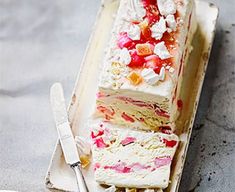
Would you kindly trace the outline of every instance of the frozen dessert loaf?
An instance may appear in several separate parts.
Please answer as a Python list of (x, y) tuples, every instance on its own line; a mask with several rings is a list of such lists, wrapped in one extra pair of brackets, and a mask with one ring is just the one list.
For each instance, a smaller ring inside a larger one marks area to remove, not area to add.
[(103, 69), (100, 75), (99, 88), (97, 95), (96, 115), (117, 124), (141, 129), (158, 131), (162, 127), (166, 127), (173, 130), (175, 121), (178, 115), (178, 109), (182, 107), (182, 102), (179, 97), (179, 92), (182, 83), (183, 71), (186, 65), (188, 56), (192, 48), (191, 43), (196, 27), (194, 4), (193, 0), (130, 0), (121, 0), (119, 9), (117, 13), (110, 41), (106, 51), (104, 60), (101, 65)]

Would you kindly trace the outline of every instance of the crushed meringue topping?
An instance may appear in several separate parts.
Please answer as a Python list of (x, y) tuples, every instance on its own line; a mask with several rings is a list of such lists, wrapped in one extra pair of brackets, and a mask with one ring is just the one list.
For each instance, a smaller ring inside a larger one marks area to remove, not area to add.
[(165, 69), (166, 68), (162, 67), (159, 74), (159, 78), (162, 82), (165, 78)]
[(157, 56), (159, 56), (162, 60), (165, 59), (170, 58), (171, 56), (168, 50), (167, 49), (166, 45), (165, 47), (165, 42), (163, 41), (155, 45), (154, 52)]
[(135, 13), (137, 21), (138, 20), (142, 20), (145, 15), (146, 15), (146, 11), (143, 5), (139, 3), (136, 3), (135, 10), (134, 11), (132, 10), (133, 13)]
[(127, 65), (131, 62), (131, 57), (129, 52), (127, 48), (124, 48), (120, 50), (119, 55), (119, 62), (124, 64)]
[(160, 76), (154, 72), (154, 70), (150, 68), (146, 68), (142, 70), (141, 75), (144, 80), (147, 84), (152, 85), (156, 84), (160, 79)]
[(172, 67), (170, 67), (169, 70), (170, 73), (174, 73), (175, 69)]
[(138, 25), (131, 25), (128, 31), (127, 30), (128, 37), (132, 39), (133, 40), (140, 40), (141, 29), (140, 28)]
[(171, 15), (176, 13), (176, 5), (174, 1), (172, 0), (158, 0), (157, 2), (160, 13), (162, 15), (166, 16), (171, 14)]
[(166, 30), (166, 22), (164, 18), (162, 17), (159, 18), (161, 19), (157, 22), (151, 27), (152, 37), (158, 40), (159, 40), (161, 39), (163, 35)]
[(164, 68), (168, 70), (172, 67), (168, 65)]
[(177, 25), (174, 15), (167, 15), (166, 19), (165, 20), (167, 24), (167, 25), (171, 30), (172, 31), (176, 31), (176, 27)]

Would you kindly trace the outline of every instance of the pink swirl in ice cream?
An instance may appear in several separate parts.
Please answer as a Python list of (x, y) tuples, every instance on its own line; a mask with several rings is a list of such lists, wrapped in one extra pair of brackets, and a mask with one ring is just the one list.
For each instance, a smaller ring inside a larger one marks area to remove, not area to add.
[(121, 143), (123, 146), (127, 145), (136, 141), (136, 138), (132, 137), (126, 137), (125, 139), (121, 141)]
[(171, 157), (163, 157), (161, 158), (156, 158), (154, 161), (154, 163), (156, 167), (157, 168), (167, 165), (169, 165), (170, 164), (172, 160)]

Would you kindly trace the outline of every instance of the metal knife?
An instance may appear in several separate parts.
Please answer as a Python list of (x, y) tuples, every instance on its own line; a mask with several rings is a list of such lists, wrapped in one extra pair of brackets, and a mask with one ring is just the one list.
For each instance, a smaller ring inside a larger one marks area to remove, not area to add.
[(68, 116), (66, 108), (65, 102), (62, 85), (60, 83), (56, 83), (54, 84), (53, 84), (50, 90), (50, 97), (51, 105), (59, 137), (60, 142), (64, 156), (66, 163), (70, 165), (70, 166), (74, 171), (75, 172), (78, 186), (79, 192), (88, 192), (88, 189), (81, 171), (81, 163), (77, 149), (73, 134), (68, 120)]

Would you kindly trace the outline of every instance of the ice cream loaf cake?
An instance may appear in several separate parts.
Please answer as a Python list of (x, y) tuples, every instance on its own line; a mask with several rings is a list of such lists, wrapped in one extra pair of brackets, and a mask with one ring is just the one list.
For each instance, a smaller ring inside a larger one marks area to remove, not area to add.
[(100, 121), (95, 123), (91, 127), (92, 129), (91, 136), (93, 143), (92, 151), (93, 157), (93, 161), (95, 172), (95, 179), (99, 184), (114, 185), (118, 187), (141, 188), (165, 188), (169, 185), (170, 166), (178, 144), (178, 137), (174, 134), (170, 134), (156, 133), (152, 131), (148, 132), (123, 128), (109, 123)]
[(179, 91), (181, 86), (184, 68), (191, 49), (191, 43), (196, 27), (194, 0), (132, 0), (121, 0), (114, 24), (109, 45), (106, 50), (101, 72), (97, 96), (96, 109), (96, 116), (105, 118), (106, 120), (125, 126), (156, 131), (163, 126), (174, 130), (174, 121), (177, 119), (178, 109), (182, 107), (182, 102), (179, 97)]

